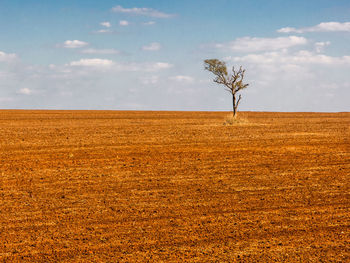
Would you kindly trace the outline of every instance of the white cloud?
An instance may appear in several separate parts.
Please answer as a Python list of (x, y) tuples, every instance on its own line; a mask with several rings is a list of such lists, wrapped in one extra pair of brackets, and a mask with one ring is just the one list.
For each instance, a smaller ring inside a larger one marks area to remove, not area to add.
[(76, 40), (68, 40), (64, 42), (63, 45), (64, 48), (81, 48), (87, 46), (88, 44), (87, 42)]
[(81, 53), (88, 54), (102, 54), (100, 55), (109, 54), (120, 54), (120, 51), (115, 49), (101, 49), (87, 48), (89, 49), (85, 49), (81, 51)]
[(154, 63), (149, 62), (147, 63), (128, 63), (118, 64), (116, 67), (117, 70), (124, 71), (129, 71), (152, 72), (156, 72), (162, 70), (169, 69), (174, 66), (173, 65), (169, 63), (163, 62), (152, 62)]
[[(304, 50), (296, 51), (280, 50), (271, 52), (255, 53), (238, 56), (234, 56), (226, 58), (227, 62), (236, 66), (242, 65), (247, 71), (245, 77), (250, 86), (244, 93), (249, 97), (250, 104), (257, 108), (265, 108), (272, 107), (276, 110), (281, 111), (307, 111), (314, 110), (333, 111), (342, 107), (347, 108), (345, 100), (341, 97), (349, 93), (343, 83), (347, 81), (347, 73), (350, 69), (350, 56), (331, 56), (311, 51)], [(327, 106), (321, 103), (327, 100)], [(329, 101), (330, 97), (334, 98), (334, 101)]]
[[(71, 70), (75, 67), (81, 67), (97, 69), (105, 69), (117, 71), (140, 72), (155, 72), (171, 68), (173, 65), (169, 63), (163, 62), (154, 62), (132, 63), (126, 63), (128, 62), (121, 63), (115, 62), (111, 60), (105, 59), (96, 58), (92, 59), (81, 59), (77, 61), (73, 61), (63, 67), (59, 68), (49, 67), (57, 72), (61, 72), (64, 76), (69, 75), (76, 74), (76, 72)], [(82, 70), (80, 73), (85, 74)]]
[(279, 52), (267, 52), (260, 54), (249, 54), (244, 56), (236, 57), (228, 57), (227, 59), (234, 62), (240, 62), (258, 64), (264, 65), (273, 64), (296, 64), (303, 65), (307, 64), (322, 65), (343, 65), (347, 64), (350, 65), (350, 56), (335, 57), (329, 56), (322, 54), (316, 54), (306, 50), (302, 50), (291, 54), (285, 51)]
[(323, 51), (325, 47), (330, 45), (332, 43), (329, 41), (325, 41), (327, 42), (316, 42), (315, 45), (315, 51), (318, 53), (324, 52)]
[(10, 53), (7, 53), (0, 51), (0, 62), (10, 62), (16, 60), (18, 58), (16, 54), (12, 53), (8, 54)]
[(119, 23), (120, 26), (128, 26), (129, 24), (129, 22), (125, 20), (121, 20)]
[(6, 79), (9, 75), (9, 73), (7, 72), (0, 71), (0, 79)]
[(0, 97), (0, 102), (1, 102), (5, 103), (6, 101), (6, 103), (11, 102), (15, 101), (14, 100), (14, 98), (10, 97)]
[(150, 8), (136, 8), (138, 7), (132, 8), (123, 8), (123, 7), (119, 5), (112, 8), (112, 11), (118, 13), (123, 13), (137, 15), (141, 15), (158, 18), (169, 18), (174, 17), (174, 14), (169, 14)]
[(296, 33), (315, 32), (350, 32), (350, 22), (346, 22), (342, 23), (338, 22), (324, 22), (312, 27), (307, 27), (298, 29), (293, 27), (285, 27), (278, 30), (277, 31), (277, 32), (282, 33)]
[(350, 22), (341, 23), (337, 22), (323, 22), (325, 23), (321, 23), (314, 27), (310, 29), (309, 30), (313, 32), (330, 32), (341, 31), (350, 32)]
[[(127, 62), (72, 59), (72, 62), (65, 65), (30, 66), (19, 63), (14, 67), (3, 67), (0, 71), (1, 86), (0, 91), (0, 101), (3, 108), (25, 108), (98, 109), (126, 109), (125, 105), (129, 104), (128, 109), (135, 109), (139, 103), (141, 109), (214, 110), (230, 110), (230, 99), (223, 89), (218, 89), (212, 81), (212, 77), (206, 73), (197, 76), (177, 73), (171, 69), (172, 65), (166, 62)], [(250, 87), (242, 93), (243, 97), (240, 110), (309, 111), (346, 111), (350, 109), (348, 101), (350, 88), (348, 73), (350, 69), (350, 58), (345, 56), (336, 57), (309, 51), (302, 51), (296, 52), (291, 49), (257, 54), (238, 54), (231, 52), (235, 56), (231, 57), (230, 64), (241, 65), (247, 69), (245, 78)], [(195, 78), (193, 83), (187, 83), (192, 81), (191, 77)], [(137, 90), (132, 94), (131, 89)], [(309, 45), (310, 50), (314, 47)], [(169, 77), (174, 80), (170, 82)]]
[(152, 42), (154, 43), (151, 43), (148, 45), (142, 47), (142, 50), (147, 51), (157, 51), (161, 49), (161, 47), (160, 43), (156, 42)]
[(111, 27), (111, 23), (106, 21), (107, 22), (101, 22), (100, 25), (106, 27), (106, 28), (110, 28)]
[(155, 71), (159, 70), (168, 69), (172, 67), (173, 67), (173, 65), (168, 63), (162, 62), (158, 62), (151, 64), (148, 68), (149, 71)]
[(18, 94), (29, 95), (33, 93), (33, 91), (31, 89), (27, 88), (23, 88), (21, 89), (17, 92)]
[(293, 36), (287, 36), (289, 37), (266, 38), (246, 37), (242, 38), (238, 38), (232, 42), (220, 44), (215, 44), (215, 48), (239, 52), (253, 52), (273, 50), (278, 50), (285, 49), (296, 46), (304, 45), (307, 43), (307, 39), (303, 37)]
[(142, 24), (147, 26), (154, 25), (157, 23), (154, 21), (149, 21), (147, 22), (143, 22)]
[(101, 34), (112, 33), (113, 31), (109, 29), (101, 29), (93, 32), (94, 33)]
[(78, 61), (73, 61), (69, 63), (70, 66), (74, 66), (91, 67), (100, 67), (104, 68), (106, 67), (110, 67), (114, 65), (114, 63), (112, 60), (95, 58), (93, 59), (82, 59)]
[(277, 32), (282, 33), (302, 33), (301, 31), (295, 28), (291, 27), (286, 27), (282, 28), (278, 30), (277, 31)]
[(193, 77), (184, 75), (176, 75), (178, 76), (169, 77), (169, 79), (174, 81), (181, 82), (189, 83), (193, 83), (195, 79)]
[(157, 84), (159, 80), (159, 76), (147, 76), (149, 77), (145, 77), (141, 79), (141, 83), (145, 85), (153, 85)]

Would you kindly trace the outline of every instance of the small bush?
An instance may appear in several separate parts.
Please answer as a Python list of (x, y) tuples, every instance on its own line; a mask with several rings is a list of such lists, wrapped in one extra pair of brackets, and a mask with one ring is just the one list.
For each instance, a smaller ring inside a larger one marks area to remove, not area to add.
[(227, 117), (226, 118), (224, 121), (223, 125), (227, 126), (231, 125), (240, 124), (244, 124), (249, 122), (244, 118), (240, 117), (239, 118), (236, 114), (236, 117), (232, 117), (232, 115)]

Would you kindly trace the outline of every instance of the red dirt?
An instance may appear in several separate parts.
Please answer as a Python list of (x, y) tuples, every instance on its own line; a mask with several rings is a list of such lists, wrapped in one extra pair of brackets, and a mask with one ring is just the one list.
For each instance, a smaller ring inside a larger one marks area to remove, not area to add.
[(229, 113), (205, 112), (132, 112), (110, 111), (3, 111), (0, 116), (0, 262), (258, 262), (350, 262), (350, 113), (265, 113), (245, 112), (231, 125), (223, 125)]

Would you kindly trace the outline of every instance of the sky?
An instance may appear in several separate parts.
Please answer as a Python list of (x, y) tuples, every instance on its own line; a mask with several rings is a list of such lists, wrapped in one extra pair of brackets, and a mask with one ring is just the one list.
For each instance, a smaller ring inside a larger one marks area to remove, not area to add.
[(88, 0), (0, 0), (0, 109), (85, 109), (108, 110), (176, 110), (221, 111), (232, 110), (231, 95), (221, 86), (213, 82), (213, 75), (204, 69), (203, 60), (216, 58), (226, 62), (228, 69), (242, 67), (246, 69), (245, 80), (250, 86), (243, 91), (239, 109), (244, 111), (329, 112), (350, 111), (350, 0), (248, 0), (244, 1), (228, 0), (178, 0), (174, 1), (158, 0), (106, 0), (102, 1)]

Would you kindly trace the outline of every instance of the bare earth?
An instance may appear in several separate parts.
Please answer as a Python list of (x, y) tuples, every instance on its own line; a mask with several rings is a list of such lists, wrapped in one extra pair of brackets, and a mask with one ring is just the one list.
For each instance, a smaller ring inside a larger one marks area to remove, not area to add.
[(232, 125), (223, 125), (229, 113), (217, 112), (133, 112), (111, 111), (9, 111), (1, 110), (0, 118), (0, 262), (275, 262), (350, 262), (350, 113), (269, 113), (247, 112), (240, 113), (240, 119)]

